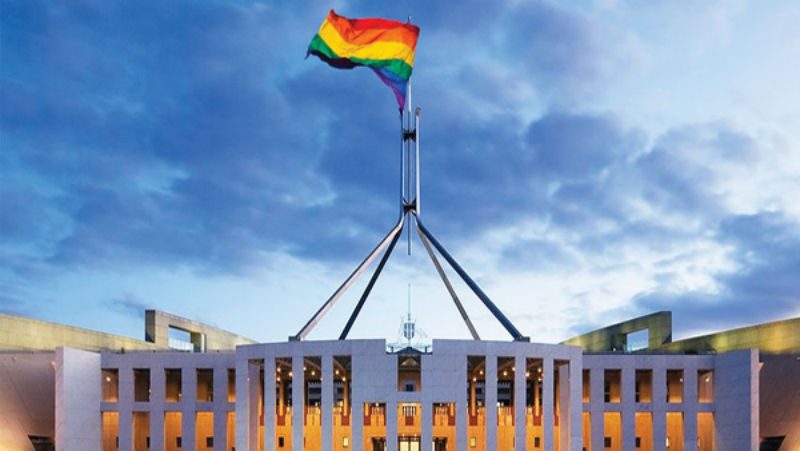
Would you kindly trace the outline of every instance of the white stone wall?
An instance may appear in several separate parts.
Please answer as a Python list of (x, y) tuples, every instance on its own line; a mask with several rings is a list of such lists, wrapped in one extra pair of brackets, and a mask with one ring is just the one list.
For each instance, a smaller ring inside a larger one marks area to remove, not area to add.
[[(653, 421), (653, 451), (666, 451), (667, 412), (680, 412), (684, 414), (684, 451), (697, 451), (697, 412), (713, 412), (715, 420), (715, 449), (722, 451), (753, 451), (758, 449), (758, 353), (754, 349), (715, 355), (586, 354), (583, 358), (583, 366), (590, 371), (590, 402), (584, 404), (583, 410), (591, 414), (591, 427), (592, 449), (602, 449), (604, 434), (604, 412), (620, 412), (622, 416), (622, 442), (624, 451), (635, 449), (635, 412), (651, 412)], [(622, 398), (620, 403), (604, 403), (604, 370), (622, 370)], [(635, 403), (635, 370), (652, 370), (652, 403)], [(714, 369), (714, 403), (698, 403), (697, 370)], [(668, 370), (683, 370), (683, 392), (682, 403), (667, 403), (666, 375)]]
[(100, 355), (93, 352), (58, 347), (55, 354), (56, 369), (55, 388), (55, 442), (57, 451), (100, 451), (101, 447), (102, 428), (100, 418), (101, 384)]
[[(137, 352), (119, 353), (105, 352), (97, 356), (97, 364), (92, 368), (90, 377), (97, 381), (97, 413), (94, 422), (100, 425), (100, 411), (119, 411), (119, 451), (129, 451), (132, 447), (132, 412), (150, 412), (150, 450), (164, 450), (164, 413), (168, 411), (182, 411), (182, 449), (187, 450), (195, 449), (195, 420), (197, 412), (214, 412), (214, 451), (225, 451), (227, 413), (235, 410), (236, 403), (229, 403), (227, 387), (228, 369), (236, 368), (235, 352), (192, 353), (180, 352)], [(100, 397), (100, 380), (101, 369), (114, 368), (119, 370), (119, 401), (115, 403), (102, 403)], [(198, 402), (196, 398), (197, 369), (213, 369), (213, 402)], [(182, 401), (168, 403), (165, 399), (166, 369), (180, 369), (182, 380)], [(134, 369), (150, 369), (150, 402), (134, 402)], [(237, 400), (243, 391), (241, 377), (237, 377)], [(99, 451), (100, 435), (96, 441)], [(86, 447), (79, 451), (89, 451)], [(245, 407), (250, 403), (242, 403)]]

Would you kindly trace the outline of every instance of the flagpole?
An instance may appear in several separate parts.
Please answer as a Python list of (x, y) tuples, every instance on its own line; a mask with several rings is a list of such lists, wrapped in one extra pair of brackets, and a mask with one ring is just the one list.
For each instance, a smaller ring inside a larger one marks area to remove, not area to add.
[[(407, 201), (410, 205), (412, 201), (412, 149), (410, 139), (407, 139), (407, 164), (406, 168), (407, 174)], [(411, 104), (412, 106), (412, 83), (409, 79), (407, 89), (407, 102), (406, 106), (407, 126), (407, 133), (410, 135), (412, 131), (411, 127), (412, 123)], [(411, 232), (411, 226), (407, 230), (407, 237), (408, 255), (412, 255)]]

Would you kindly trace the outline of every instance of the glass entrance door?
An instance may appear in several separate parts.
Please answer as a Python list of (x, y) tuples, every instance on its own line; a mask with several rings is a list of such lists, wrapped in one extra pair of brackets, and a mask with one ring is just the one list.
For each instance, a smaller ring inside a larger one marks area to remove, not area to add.
[(398, 439), (398, 451), (420, 451), (420, 438), (417, 436), (399, 436)]

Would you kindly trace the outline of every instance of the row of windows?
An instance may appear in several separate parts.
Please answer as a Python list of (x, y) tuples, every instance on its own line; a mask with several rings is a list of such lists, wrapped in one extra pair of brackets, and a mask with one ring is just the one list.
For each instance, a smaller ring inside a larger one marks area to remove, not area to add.
[[(665, 403), (679, 403), (684, 402), (684, 373), (683, 369), (666, 370), (665, 381)], [(622, 380), (622, 371), (618, 369), (605, 369), (603, 373), (604, 392), (603, 397), (605, 403), (621, 403), (623, 389)], [(651, 403), (653, 399), (653, 370), (647, 369), (635, 370), (634, 399), (636, 403)], [(713, 403), (714, 397), (713, 370), (703, 369), (696, 371), (695, 375), (697, 383), (697, 403)], [(583, 402), (590, 403), (591, 395), (590, 370), (583, 370)]]
[[(164, 379), (165, 383), (164, 398), (165, 402), (181, 402), (184, 396), (182, 369), (164, 369)], [(196, 388), (195, 399), (199, 402), (214, 402), (214, 381), (215, 373), (213, 369), (196, 369)], [(133, 369), (134, 392), (133, 398), (135, 402), (151, 402), (151, 369)], [(116, 403), (119, 399), (119, 369), (102, 369), (102, 398), (104, 402)], [(227, 369), (225, 377), (227, 377), (227, 402), (235, 402), (235, 369)]]

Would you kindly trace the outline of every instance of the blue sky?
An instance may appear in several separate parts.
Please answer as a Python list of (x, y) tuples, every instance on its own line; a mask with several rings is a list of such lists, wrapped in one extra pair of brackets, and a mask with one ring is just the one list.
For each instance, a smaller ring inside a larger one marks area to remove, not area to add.
[[(392, 93), (368, 70), (337, 71), (303, 54), (330, 7), (348, 17), (412, 18), (421, 28), (413, 80), (415, 101), (422, 109), (423, 216), (426, 224), (521, 330), (535, 341), (555, 341), (600, 326), (661, 309), (673, 310), (677, 337), (800, 315), (800, 31), (798, 2), (628, 2), (611, 0), (574, 2), (371, 2), (367, 1), (301, 2), (90, 2), (0, 1), (0, 311), (134, 336), (143, 335), (143, 309), (151, 307), (202, 320), (264, 341), (283, 340), (299, 328), (393, 224), (397, 210), (397, 120)], [(418, 242), (413, 256), (395, 252), (351, 336), (395, 338), (410, 282), (418, 324), (433, 337), (469, 336)], [(336, 337), (366, 281), (362, 280), (310, 336), (319, 339)], [(484, 338), (508, 337), (462, 284), (456, 286)]]

